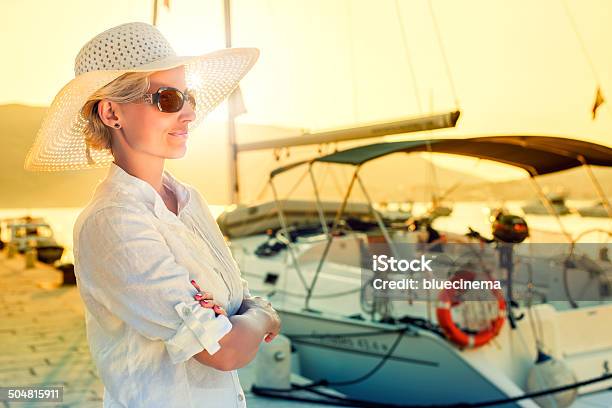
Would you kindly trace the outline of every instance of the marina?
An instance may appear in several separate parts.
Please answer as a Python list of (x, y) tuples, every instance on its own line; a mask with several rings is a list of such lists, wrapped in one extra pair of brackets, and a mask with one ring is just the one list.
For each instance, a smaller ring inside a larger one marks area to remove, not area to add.
[(559, 0), (528, 2), (413, 0), (209, 0), (149, 0), (89, 2), (35, 0), (3, 4), (3, 87), (0, 114), (0, 407), (108, 408), (308, 408), (324, 406), (374, 408), (612, 408), (612, 51), (612, 4), (601, 1)]
[[(2, 300), (5, 313), (3, 347), (11, 350), (4, 362), (5, 371), (3, 381), (11, 380), (11, 384), (64, 383), (67, 398), (61, 406), (100, 406), (102, 387), (89, 358), (84, 329), (82, 303), (74, 286), (61, 286), (61, 272), (38, 262), (35, 269), (25, 269), (25, 255), (19, 255), (7, 260), (8, 248), (4, 249), (0, 264), (4, 272), (2, 280), (9, 288)], [(338, 356), (333, 354), (321, 359), (321, 350), (335, 350), (348, 356), (353, 367), (350, 371), (359, 372), (361, 365), (373, 367), (381, 356), (392, 347), (398, 337), (397, 326), (360, 323), (354, 328), (356, 322), (350, 318), (348, 327), (343, 316), (352, 315), (359, 305), (344, 301), (331, 307), (333, 312), (325, 323), (319, 313), (303, 313), (301, 304), (290, 297), (283, 298), (281, 294), (295, 292), (298, 284), (281, 277), (276, 284), (257, 292), (266, 295), (276, 291), (272, 298), (275, 305), (283, 305), (284, 332), (292, 335), (292, 341), (305, 357), (296, 357), (300, 361), (297, 365), (315, 379), (322, 368), (312, 361), (337, 361)], [(390, 360), (395, 364), (385, 364), (384, 376), (400, 378), (423, 378), (420, 388), (440, 380), (439, 370), (435, 370), (432, 379), (427, 376), (428, 367), (440, 367), (439, 357), (448, 346), (436, 334), (419, 333), (406, 328), (402, 335), (427, 340), (423, 345), (397, 346)], [(240, 370), (240, 376), (250, 406), (276, 406), (281, 407), (304, 406), (319, 406), (301, 402), (267, 398), (248, 392), (246, 387), (254, 381), (254, 368)], [(258, 287), (251, 274), (254, 267), (238, 244), (254, 245), (262, 240), (255, 235), (233, 240), (231, 247), (237, 253), (236, 258), (253, 288)], [(314, 295), (312, 307), (320, 310), (321, 300), (341, 287), (348, 289), (346, 278), (333, 277), (333, 267), (322, 275), (322, 293)], [(70, 230), (72, 220), (80, 209), (39, 209), (30, 214), (50, 214), (52, 220), (63, 220), (63, 223), (49, 223), (61, 231)], [(574, 407), (605, 407), (608, 394), (586, 393)], [(465, 208), (471, 208), (472, 220), (486, 219), (482, 204), (458, 203), (455, 207), (461, 221), (465, 221)], [(468, 354), (470, 365), (480, 370), (484, 369), (483, 362), (501, 358), (499, 354), (490, 351), (480, 358), (472, 352)], [(506, 325), (494, 342), (494, 348), (512, 348), (513, 341)], [(46, 349), (36, 345), (44, 340), (54, 345), (53, 352), (33, 358), (25, 353)], [(549, 306), (543, 305), (537, 309), (537, 314), (546, 321), (554, 321), (554, 310)], [(413, 375), (400, 365), (402, 361), (414, 362), (416, 370)], [(506, 384), (505, 395), (520, 395), (520, 391)], [(34, 326), (41, 327), (31, 335), (39, 339), (29, 344), (30, 335), (25, 334)], [(577, 314), (576, 321), (593, 317), (593, 309), (585, 314)], [(483, 384), (477, 382), (473, 389), (481, 400)], [(579, 354), (584, 353), (584, 345), (580, 345), (567, 346)], [(313, 381), (294, 376), (293, 383), (308, 384)], [(448, 217), (440, 217), (441, 225), (454, 225)], [(555, 223), (550, 216), (546, 227), (551, 231), (555, 229)], [(71, 240), (55, 233), (69, 249)], [(345, 376), (327, 367), (326, 375)], [(48, 325), (42, 324), (46, 314), (54, 315)], [(502, 399), (502, 394), (490, 393), (488, 399)], [(317, 328), (314, 332), (304, 332), (314, 321)], [(15, 216), (18, 210), (4, 211), (5, 216)], [(71, 257), (68, 250), (62, 261), (69, 262)], [(302, 398), (309, 399), (317, 396), (307, 392)], [(532, 355), (536, 351), (527, 345), (527, 354)], [(502, 359), (508, 363), (514, 358), (508, 355)], [(374, 328), (383, 332), (363, 333)], [(586, 370), (587, 374), (596, 374), (598, 370)], [(43, 378), (39, 373), (54, 372)], [(412, 392), (411, 403), (418, 403)], [(510, 208), (520, 208), (520, 203), (515, 203)], [(523, 330), (527, 322), (523, 321), (519, 327)], [(598, 341), (596, 347), (608, 347)], [(462, 396), (465, 391), (465, 383), (460, 389)], [(391, 395), (392, 390), (387, 389), (384, 395)], [(264, 270), (271, 271), (269, 262)], [(531, 342), (526, 336), (521, 342)], [(380, 382), (373, 387), (385, 387)], [(530, 406), (526, 401), (519, 406)], [(57, 319), (66, 319), (60, 325)], [(399, 370), (395, 375), (389, 369)], [(362, 396), (367, 399), (371, 394), (367, 393)], [(340, 254), (331, 252), (336, 259)], [(599, 327), (604, 323), (591, 323)], [(427, 359), (431, 353), (437, 357)], [(352, 281), (359, 286), (359, 279)], [(438, 348), (432, 348), (432, 344), (438, 344)], [(451, 371), (454, 376), (458, 367)], [(600, 317), (606, 321), (611, 317)], [(456, 225), (457, 233), (462, 230)], [(294, 390), (290, 396), (296, 397)], [(526, 312), (520, 309), (517, 314)], [(399, 363), (400, 367), (392, 368)]]

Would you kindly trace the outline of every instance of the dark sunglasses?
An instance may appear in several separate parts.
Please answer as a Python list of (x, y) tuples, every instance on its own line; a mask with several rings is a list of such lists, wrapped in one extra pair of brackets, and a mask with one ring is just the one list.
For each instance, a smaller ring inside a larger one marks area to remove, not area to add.
[(192, 90), (188, 89), (184, 92), (172, 87), (160, 87), (155, 93), (149, 94), (144, 94), (144, 102), (150, 104), (156, 105), (160, 112), (173, 113), (178, 112), (183, 108), (185, 101), (189, 102), (195, 111), (196, 103), (195, 96)]

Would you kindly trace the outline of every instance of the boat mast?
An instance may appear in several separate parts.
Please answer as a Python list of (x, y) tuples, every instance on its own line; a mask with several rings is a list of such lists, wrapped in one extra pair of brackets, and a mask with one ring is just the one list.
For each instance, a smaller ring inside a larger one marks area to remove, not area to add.
[(153, 3), (153, 7), (152, 24), (155, 26), (157, 26), (158, 8), (158, 0), (154, 0)]
[[(239, 87), (228, 97), (228, 109), (227, 126), (228, 144), (230, 191), (230, 203), (237, 204), (240, 202), (240, 196), (238, 174), (238, 152), (236, 140), (235, 118), (239, 113), (236, 104), (237, 99), (239, 96)], [(231, 31), (231, 7), (230, 0), (224, 0), (224, 17), (225, 39), (225, 44), (226, 48), (231, 48), (232, 44)]]

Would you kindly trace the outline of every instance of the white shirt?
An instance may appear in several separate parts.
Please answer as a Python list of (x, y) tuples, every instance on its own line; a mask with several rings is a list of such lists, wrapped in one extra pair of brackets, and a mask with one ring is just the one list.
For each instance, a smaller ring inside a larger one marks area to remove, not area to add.
[(246, 407), (246, 401), (236, 371), (224, 372), (202, 364), (191, 357), (205, 349), (212, 355), (220, 348), (219, 340), (233, 328), (229, 319), (201, 306), (192, 297), (197, 291), (189, 281), (194, 278), (203, 291), (210, 291), (230, 316), (235, 314), (249, 291), (204, 198), (191, 186), (179, 182), (165, 170), (162, 183), (175, 192), (178, 203), (178, 216), (168, 210), (160, 196), (150, 184), (129, 174), (113, 163), (106, 178), (98, 185), (91, 201), (78, 217), (74, 229), (74, 256), (78, 288), (85, 305), (87, 334), (91, 353), (105, 387), (104, 407), (168, 407)]

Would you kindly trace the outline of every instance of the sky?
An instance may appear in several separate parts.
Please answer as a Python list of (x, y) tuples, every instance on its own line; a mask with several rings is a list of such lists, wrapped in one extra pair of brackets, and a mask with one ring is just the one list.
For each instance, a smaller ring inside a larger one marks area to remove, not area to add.
[[(597, 85), (612, 103), (612, 2), (605, 0), (462, 0), (233, 0), (232, 5), (232, 46), (237, 47), (258, 47), (261, 52), (260, 60), (240, 84), (247, 112), (237, 120), (242, 123), (317, 131), (458, 109), (463, 113), (455, 129), (391, 137), (387, 140), (447, 136), (458, 137), (510, 133), (560, 135), (611, 145), (612, 138), (612, 108), (609, 101), (602, 105), (595, 120), (590, 117)], [(76, 0), (3, 0), (1, 54), (5, 62), (0, 69), (0, 104), (16, 103), (37, 106), (48, 106), (59, 89), (73, 77), (74, 58), (85, 41), (107, 28), (130, 21), (151, 21), (153, 0), (89, 2)], [(171, 0), (169, 10), (160, 1), (158, 26), (179, 54), (200, 54), (224, 47), (223, 0)], [(497, 167), (491, 172), (487, 164), (465, 166), (464, 160), (441, 158), (436, 163), (450, 168), (459, 168), (494, 179), (514, 177), (517, 172)], [(224, 133), (208, 132), (205, 126), (190, 143), (191, 155), (196, 158), (199, 151), (224, 146)], [(242, 143), (265, 136), (244, 133), (237, 136)], [(223, 105), (206, 120), (224, 120)], [(224, 154), (216, 165), (227, 166)]]

